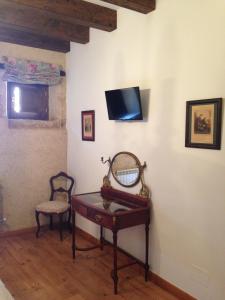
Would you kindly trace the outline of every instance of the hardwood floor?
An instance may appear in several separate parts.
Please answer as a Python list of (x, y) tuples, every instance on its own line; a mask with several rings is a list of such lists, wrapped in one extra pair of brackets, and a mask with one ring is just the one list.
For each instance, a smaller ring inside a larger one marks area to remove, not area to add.
[[(87, 252), (77, 252), (77, 257), (74, 263), (71, 257), (71, 237), (68, 233), (64, 233), (64, 238), (63, 242), (59, 242), (58, 231), (45, 231), (37, 240), (34, 234), (30, 233), (15, 237), (0, 238), (0, 278), (4, 283), (16, 300), (115, 300), (176, 300), (178, 299), (162, 290), (151, 282), (145, 282), (143, 269), (136, 265), (119, 271), (119, 295), (113, 295), (113, 283), (110, 274), (112, 267), (112, 250), (110, 246), (106, 246), (103, 251), (98, 249)], [(90, 242), (80, 236), (77, 238), (79, 245), (86, 246), (90, 245)], [(127, 257), (120, 253), (118, 257), (119, 263), (123, 263), (129, 260)]]

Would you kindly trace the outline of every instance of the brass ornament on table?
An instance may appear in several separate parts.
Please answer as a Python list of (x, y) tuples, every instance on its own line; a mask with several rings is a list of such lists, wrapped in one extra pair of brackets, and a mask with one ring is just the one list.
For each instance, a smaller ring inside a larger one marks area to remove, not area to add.
[(145, 197), (146, 198), (150, 198), (151, 194), (150, 196), (150, 191), (147, 185), (142, 181), (142, 186), (139, 192), (139, 196)]
[(105, 188), (109, 188), (111, 187), (111, 183), (109, 179), (110, 174), (110, 170), (111, 160), (109, 157), (108, 160), (104, 161), (104, 159), (105, 158), (101, 157), (101, 161), (103, 164), (108, 163), (109, 165), (109, 169), (107, 175), (106, 174), (103, 178), (103, 187)]
[(110, 188), (111, 187), (111, 183), (109, 179), (108, 175), (105, 175), (103, 179), (103, 187)]
[(147, 185), (145, 184), (144, 179), (144, 172), (143, 174), (144, 169), (148, 166), (147, 165), (145, 161), (144, 163), (141, 167), (141, 174), (140, 178), (142, 186), (139, 192), (139, 195), (146, 198), (150, 198), (151, 194), (150, 196), (150, 191)]
[(108, 210), (110, 207), (111, 203), (112, 202), (106, 199), (103, 199), (103, 206), (105, 210)]

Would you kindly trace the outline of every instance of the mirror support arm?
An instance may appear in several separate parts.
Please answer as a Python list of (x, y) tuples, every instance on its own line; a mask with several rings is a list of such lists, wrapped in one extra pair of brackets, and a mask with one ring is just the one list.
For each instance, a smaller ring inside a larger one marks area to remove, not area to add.
[(110, 166), (111, 164), (111, 160), (109, 156), (108, 160), (105, 160), (105, 162), (103, 157), (101, 157), (101, 162), (104, 164), (108, 162), (109, 164)]
[(145, 161), (143, 165), (142, 164), (142, 169), (144, 169), (148, 166), (147, 165)]

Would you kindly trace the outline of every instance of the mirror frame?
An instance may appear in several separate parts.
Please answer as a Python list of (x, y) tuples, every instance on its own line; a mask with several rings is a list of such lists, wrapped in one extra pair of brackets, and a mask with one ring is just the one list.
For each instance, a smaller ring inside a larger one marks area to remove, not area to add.
[[(141, 188), (138, 195), (142, 197), (150, 199), (151, 192), (147, 185), (145, 184), (144, 175), (144, 170), (147, 166), (145, 161), (143, 165), (142, 166), (138, 158), (133, 153), (125, 151), (120, 151), (122, 152), (119, 152), (114, 156), (112, 160), (111, 159), (110, 157), (106, 160), (105, 161), (103, 157), (101, 157), (101, 162), (104, 164), (108, 163), (109, 167), (108, 172), (103, 178), (103, 188), (112, 188), (110, 180), (110, 173), (112, 173), (113, 174), (113, 178), (115, 179), (117, 183), (124, 187), (129, 188), (134, 186), (141, 182)], [(131, 156), (135, 159), (138, 164), (140, 172), (139, 171), (139, 175), (136, 181), (131, 185), (126, 185), (122, 184), (116, 179), (112, 171), (112, 165), (116, 157), (121, 153), (130, 155)]]
[[(113, 158), (110, 165), (110, 170), (116, 182), (122, 186), (127, 188), (132, 187), (139, 183), (141, 177), (142, 169), (141, 164), (137, 156), (132, 153), (124, 151), (120, 152), (118, 152)], [(138, 169), (139, 169), (139, 173), (137, 178), (132, 184), (126, 185), (120, 182), (117, 178), (113, 171), (113, 169), (112, 167), (115, 160), (120, 154), (125, 154), (130, 156), (136, 161)]]

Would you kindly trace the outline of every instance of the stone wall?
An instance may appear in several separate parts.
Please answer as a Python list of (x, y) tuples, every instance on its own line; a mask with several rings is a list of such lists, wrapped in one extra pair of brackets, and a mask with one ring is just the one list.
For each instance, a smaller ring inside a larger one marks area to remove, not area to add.
[[(49, 199), (50, 190), (49, 187), (49, 178), (53, 175), (62, 170), (66, 171), (67, 149), (67, 136), (65, 124), (66, 116), (66, 79), (64, 78), (61, 85), (51, 87), (49, 92), (50, 114), (50, 121), (12, 120), (7, 120), (6, 105), (6, 84), (1, 79), (3, 71), (0, 74), (0, 184), (1, 188), (0, 197), (0, 216), (7, 219), (6, 223), (0, 226), (0, 231), (19, 229), (33, 226), (35, 225), (34, 212), (35, 206), (39, 203)], [(65, 67), (65, 55), (60, 53), (4, 43), (0, 43), (0, 57), (6, 55), (59, 64)]]

